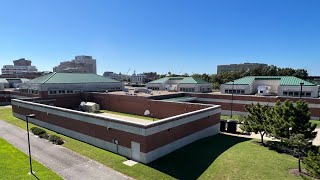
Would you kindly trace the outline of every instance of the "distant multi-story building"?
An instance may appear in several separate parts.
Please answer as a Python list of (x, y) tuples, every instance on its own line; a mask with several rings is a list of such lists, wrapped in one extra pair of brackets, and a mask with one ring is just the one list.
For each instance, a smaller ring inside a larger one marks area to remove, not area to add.
[(104, 72), (103, 76), (109, 78), (119, 81), (126, 81), (130, 78), (129, 75), (125, 75), (120, 73), (119, 74), (109, 71), (105, 71), (107, 72)]
[(137, 74), (134, 72), (130, 77), (130, 82), (133, 84), (144, 84), (146, 81), (146, 75), (144, 74)]
[(259, 66), (267, 67), (268, 66), (267, 64), (259, 63), (244, 63), (242, 64), (236, 64), (222, 65), (218, 65), (217, 68), (217, 74), (219, 74), (225, 72), (237, 71), (243, 69), (251, 69), (256, 67)]
[(68, 61), (61, 62), (58, 66), (54, 67), (53, 70), (54, 72), (67, 73), (90, 73), (97, 74), (96, 65), (96, 59), (93, 59), (92, 56), (86, 56), (82, 55), (80, 56), (75, 56), (75, 59)]
[(4, 65), (2, 69), (1, 68), (2, 75), (18, 75), (30, 73), (34, 73), (38, 71), (36, 67), (31, 65), (31, 61), (29, 60), (24, 59), (26, 58), (20, 58), (22, 59), (15, 60), (13, 61), (14, 65)]

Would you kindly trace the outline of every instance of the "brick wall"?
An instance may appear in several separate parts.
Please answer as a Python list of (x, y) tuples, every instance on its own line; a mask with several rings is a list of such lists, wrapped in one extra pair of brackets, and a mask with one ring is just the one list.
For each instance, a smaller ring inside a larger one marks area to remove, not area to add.
[(153, 117), (161, 119), (197, 110), (205, 108), (210, 106), (205, 105), (185, 103), (181, 103), (167, 102), (152, 100), (145, 97), (137, 96), (117, 95), (113, 94), (99, 93), (86, 93), (82, 96), (84, 101), (91, 101), (100, 104), (101, 109), (105, 109), (107, 110), (132, 114), (144, 116), (144, 111), (149, 110)]
[[(35, 114), (36, 118), (37, 119), (44, 122), (61, 127), (84, 134), (93, 137), (106, 141), (110, 142), (114, 139), (118, 140), (120, 146), (131, 148), (131, 141), (140, 143), (141, 147), (141, 152), (146, 153), (175, 141), (189, 135), (219, 123), (220, 121), (220, 113), (212, 115), (184, 124), (152, 134), (148, 136), (144, 136), (137, 134), (127, 132), (111, 128), (109, 131), (106, 127), (86, 122), (80, 121), (76, 119), (72, 119), (72, 114), (80, 114), (77, 112), (67, 112), (70, 113), (69, 117), (54, 114), (48, 113), (44, 111), (35, 110), (37, 106), (42, 107), (44, 106), (40, 104), (33, 104), (26, 107), (19, 106), (13, 103), (13, 112), (18, 114), (24, 116), (28, 114)], [(138, 127), (145, 130), (145, 129), (154, 127), (155, 126), (134, 125), (116, 121), (114, 119), (113, 122), (121, 123), (132, 126)], [(81, 114), (82, 116), (89, 117), (94, 117), (98, 120), (105, 121), (111, 121), (113, 120), (107, 118), (97, 117), (89, 114), (85, 115)], [(173, 118), (172, 122), (173, 121), (199, 114), (200, 113), (195, 113), (190, 115), (186, 115), (179, 118)], [(156, 125), (164, 124), (166, 122), (162, 122)], [(157, 104), (161, 105), (161, 102), (157, 102)], [(50, 107), (46, 107), (44, 108), (51, 109)], [(61, 112), (66, 112), (66, 111), (61, 110)]]
[[(233, 98), (232, 108), (234, 112), (235, 111), (246, 112), (245, 108), (243, 103), (239, 104), (234, 101), (249, 101), (269, 103), (275, 103), (278, 101), (283, 102), (288, 99), (289, 100), (295, 102), (299, 100), (299, 98), (285, 97), (278, 97), (258, 96), (252, 96), (238, 95), (234, 95)], [(318, 98), (304, 98), (302, 99), (306, 101), (309, 103), (311, 115), (312, 117), (316, 117), (320, 118), (320, 99)], [(219, 100), (232, 100), (231, 95), (227, 94), (195, 94), (191, 93), (186, 95), (199, 98), (203, 98)], [(221, 109), (224, 110), (231, 110), (231, 102), (216, 102), (200, 101), (199, 99), (198, 103), (208, 104), (212, 104), (221, 105)], [(319, 109), (318, 107), (313, 107), (313, 105), (319, 105)]]

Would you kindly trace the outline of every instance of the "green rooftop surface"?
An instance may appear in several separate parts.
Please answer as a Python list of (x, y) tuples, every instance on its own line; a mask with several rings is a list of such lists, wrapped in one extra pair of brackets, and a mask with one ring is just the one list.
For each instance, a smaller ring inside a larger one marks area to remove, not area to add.
[(120, 82), (115, 80), (101, 76), (95, 74), (81, 73), (59, 73), (53, 72), (55, 73), (52, 73), (39, 77), (27, 82), (27, 83), (36, 84), (42, 84), (49, 83), (47, 84), (62, 83), (113, 83)]
[[(293, 76), (248, 76), (233, 81), (235, 85), (249, 85), (253, 83), (255, 79), (256, 80), (279, 80), (280, 82), (280, 86), (300, 86), (300, 83), (305, 83), (302, 85), (307, 86), (315, 86), (315, 84), (309, 82)], [(229, 85), (233, 84), (233, 82), (231, 81), (226, 83), (224, 83)]]
[(165, 77), (163, 78), (162, 78), (149, 82), (151, 84), (160, 84), (164, 83), (169, 80), (174, 80), (178, 81), (178, 84), (209, 84), (209, 82), (207, 82), (201, 79), (190, 77)]

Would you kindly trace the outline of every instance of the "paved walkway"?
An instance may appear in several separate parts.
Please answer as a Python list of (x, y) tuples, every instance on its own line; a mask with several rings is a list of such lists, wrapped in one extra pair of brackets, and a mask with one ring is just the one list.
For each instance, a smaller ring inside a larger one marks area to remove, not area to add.
[[(236, 134), (223, 132), (223, 134), (231, 135), (234, 136), (243, 137), (257, 139), (261, 139), (261, 138), (260, 134), (250, 133), (252, 134), (240, 134), (242, 133)], [(320, 128), (316, 128), (315, 131), (317, 132), (317, 136), (316, 137), (313, 141), (313, 145), (319, 146), (320, 144)], [(264, 140), (270, 140), (274, 141), (276, 140), (271, 137), (264, 136)], [(241, 132), (243, 131), (239, 128), (237, 128), (237, 132)]]
[[(47, 167), (51, 169), (64, 178), (67, 179), (87, 180), (92, 179), (98, 180), (115, 179), (115, 180), (132, 179), (116, 171), (97, 162), (82, 156), (68, 149), (61, 146), (55, 145), (51, 143), (44, 139), (38, 138), (31, 133), (30, 132), (30, 136), (32, 157), (39, 162)], [(0, 121), (0, 137), (4, 139), (28, 155), (27, 137), (26, 130), (19, 128), (1, 120)]]

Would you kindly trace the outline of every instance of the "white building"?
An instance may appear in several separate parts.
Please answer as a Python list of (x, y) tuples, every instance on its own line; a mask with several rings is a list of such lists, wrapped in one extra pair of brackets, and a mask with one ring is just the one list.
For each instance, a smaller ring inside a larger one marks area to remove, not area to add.
[(95, 92), (118, 91), (122, 91), (124, 86), (123, 83), (115, 80), (94, 74), (82, 73), (52, 73), (47, 75), (36, 78), (20, 85), (20, 92), (25, 93), (33, 94), (50, 95), (55, 95), (72, 94), (82, 92)]
[(212, 90), (212, 85), (209, 83), (200, 79), (198, 79), (191, 77), (166, 77), (147, 83), (146, 85), (148, 89), (157, 90), (175, 91), (190, 92), (211, 92)]
[(137, 74), (134, 72), (135, 73), (131, 75), (130, 80), (132, 84), (144, 84), (146, 80), (146, 75), (142, 74)]
[(301, 97), (310, 97), (319, 98), (319, 86), (301, 79), (291, 76), (249, 76), (245, 77), (221, 85), (220, 89), (221, 93), (225, 93), (230, 94), (232, 93), (237, 94), (244, 94), (251, 95), (255, 94), (260, 95), (268, 95), (287, 96), (300, 97), (301, 86), (302, 90)]
[(36, 72), (38, 71), (36, 67), (31, 65), (31, 61), (23, 58), (21, 58), (21, 59), (13, 61), (14, 63), (14, 65), (4, 65), (2, 69), (1, 68), (2, 75), (22, 74), (27, 73), (31, 73)]

